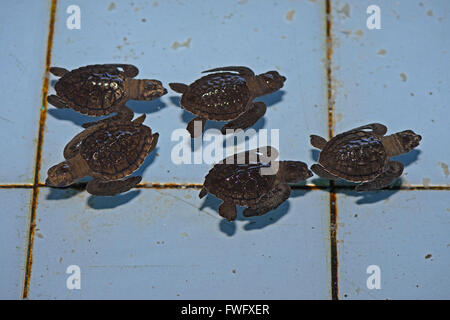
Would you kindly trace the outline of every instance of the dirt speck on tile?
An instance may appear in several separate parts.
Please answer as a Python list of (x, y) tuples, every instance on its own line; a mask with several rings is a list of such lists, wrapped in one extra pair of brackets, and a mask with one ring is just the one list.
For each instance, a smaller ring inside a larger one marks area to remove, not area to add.
[(432, 254), (427, 254), (425, 257), (425, 259), (430, 259), (432, 256)]
[(385, 49), (381, 49), (376, 53), (379, 55), (386, 55), (387, 51)]
[(36, 234), (37, 237), (42, 239), (43, 238), (45, 237), (40, 233), (38, 231)]
[(232, 269), (232, 273), (235, 274), (236, 272), (236, 270), (234, 269)]
[(238, 3), (242, 5), (247, 3), (247, 0), (240, 0)]
[(356, 31), (355, 34), (355, 35), (359, 37), (363, 35), (363, 31), (360, 29)]
[(155, 0), (152, 4), (152, 6), (156, 8), (157, 6), (158, 8), (158, 2), (156, 1)]
[(446, 178), (448, 177), (450, 173), (449, 170), (448, 164), (447, 164), (443, 162), (439, 162), (440, 165), (442, 169), (444, 174), (445, 174)]
[(407, 81), (407, 77), (405, 73), (402, 72), (401, 74), (400, 72), (400, 76), (402, 81), (405, 82)]
[(347, 3), (339, 9), (336, 11), (340, 14), (345, 18), (349, 18), (350, 16), (350, 7), (348, 3)]
[(427, 13), (428, 16), (433, 16), (433, 11), (432, 10), (428, 10)]
[(172, 44), (171, 48), (174, 50), (176, 50), (181, 47), (185, 47), (188, 48), (190, 47), (191, 39), (192, 38), (188, 38), (186, 41), (179, 43), (181, 42), (176, 41)]
[(116, 6), (117, 5), (113, 2), (111, 2), (108, 7), (108, 11), (114, 10)]
[(291, 10), (286, 13), (286, 18), (288, 21), (292, 21), (294, 17), (295, 11), (296, 10)]
[(145, 20), (147, 19), (143, 18), (140, 20), (145, 23), (147, 21)]

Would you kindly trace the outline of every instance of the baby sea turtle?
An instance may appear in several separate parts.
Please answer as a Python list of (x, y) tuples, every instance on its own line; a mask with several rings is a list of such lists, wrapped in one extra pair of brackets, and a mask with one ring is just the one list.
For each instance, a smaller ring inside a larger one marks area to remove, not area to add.
[[(253, 161), (248, 161), (249, 156), (253, 154), (259, 153), (258, 149), (252, 150), (229, 157), (214, 165), (205, 178), (204, 185), (198, 197), (203, 198), (208, 192), (223, 200), (219, 208), (219, 215), (230, 221), (235, 220), (236, 216), (236, 205), (247, 206), (243, 213), (244, 217), (258, 216), (262, 215), (276, 208), (282, 203), (289, 198), (291, 189), (287, 183), (293, 183), (310, 178), (312, 174), (305, 163), (298, 161), (268, 161), (259, 156)], [(276, 158), (277, 152), (275, 148), (270, 147), (263, 153), (269, 155), (272, 159)], [(236, 157), (245, 156), (245, 161), (236, 161)], [(270, 172), (263, 172), (264, 169)]]
[[(133, 114), (132, 110), (125, 106), (125, 102), (131, 99), (138, 100), (151, 100), (162, 96), (168, 92), (158, 80), (146, 80), (131, 79), (138, 74), (138, 70), (135, 66), (127, 64), (105, 64), (101, 65), (89, 65), (70, 71), (63, 68), (55, 67), (50, 68), (50, 72), (55, 75), (61, 77), (55, 84), (55, 88), (57, 95), (50, 95), (46, 98), (48, 102), (58, 108), (70, 108), (87, 115), (92, 116), (99, 116), (108, 115), (115, 112), (118, 114), (111, 119), (129, 121), (133, 118)], [(96, 123), (95, 122), (83, 124), (85, 128)]]
[[(181, 107), (197, 116), (188, 123), (187, 128), (193, 138), (201, 134), (207, 119), (216, 121), (231, 120), (221, 128), (222, 133), (226, 135), (226, 129), (244, 129), (250, 127), (266, 113), (266, 105), (262, 102), (253, 102), (254, 98), (274, 92), (282, 88), (286, 78), (282, 76), (276, 71), (270, 71), (256, 76), (251, 69), (241, 66), (229, 66), (203, 71), (203, 73), (216, 72), (203, 77), (188, 86), (188, 85), (180, 83), (170, 83), (169, 86), (175, 91), (183, 94), (181, 100)], [(194, 133), (194, 120), (201, 124), (201, 129)]]
[(389, 161), (390, 157), (406, 153), (418, 146), (422, 136), (416, 134), (411, 130), (407, 130), (386, 136), (387, 129), (384, 125), (377, 123), (373, 123), (353, 129), (335, 136), (328, 143), (324, 138), (314, 135), (310, 136), (312, 145), (317, 148), (322, 150), (319, 157), (319, 164), (312, 165), (311, 170), (318, 175), (324, 178), (333, 180), (340, 178), (355, 182), (362, 182), (356, 187), (356, 191), (367, 191), (381, 189), (387, 186), (402, 174), (404, 168), (403, 164), (397, 161)]
[(74, 183), (77, 179), (91, 175), (94, 179), (88, 182), (87, 187), (88, 192), (95, 195), (109, 196), (128, 191), (141, 181), (142, 177), (136, 176), (122, 179), (137, 170), (147, 156), (156, 146), (159, 134), (153, 133), (150, 128), (142, 124), (146, 115), (142, 116), (132, 121), (105, 121), (92, 126), (75, 136), (66, 146), (64, 150), (64, 157), (66, 161), (52, 167), (48, 171), (47, 185), (54, 187), (64, 187)]

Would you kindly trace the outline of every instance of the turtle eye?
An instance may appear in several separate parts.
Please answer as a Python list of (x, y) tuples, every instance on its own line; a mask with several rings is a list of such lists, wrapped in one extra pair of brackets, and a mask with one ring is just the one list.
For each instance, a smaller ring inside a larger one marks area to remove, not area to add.
[(117, 89), (118, 87), (117, 83), (116, 82), (112, 82), (110, 85), (111, 88), (113, 89)]

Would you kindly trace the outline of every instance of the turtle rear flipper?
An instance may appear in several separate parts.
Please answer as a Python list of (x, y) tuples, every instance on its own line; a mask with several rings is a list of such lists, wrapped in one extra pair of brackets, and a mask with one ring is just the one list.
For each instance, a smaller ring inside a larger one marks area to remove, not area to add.
[(180, 83), (169, 83), (169, 87), (176, 92), (184, 94), (182, 93), (184, 93), (188, 90), (188, 86), (186, 84)]
[(86, 189), (90, 194), (101, 196), (111, 196), (128, 191), (139, 183), (143, 178), (139, 176), (134, 176), (123, 180), (119, 180), (107, 181), (99, 179), (94, 179), (89, 182)]
[(199, 194), (199, 197), (200, 199), (206, 196), (208, 192), (206, 189), (206, 188), (203, 187)]
[(260, 216), (270, 211), (275, 209), (282, 203), (288, 199), (290, 195), (290, 187), (286, 184), (279, 184), (275, 188), (263, 196), (256, 204), (245, 209), (243, 213), (244, 217)]
[(226, 134), (226, 129), (245, 129), (252, 126), (255, 123), (262, 117), (263, 117), (266, 111), (266, 105), (262, 102), (255, 102), (250, 109), (241, 114), (239, 117), (229, 122), (223, 126), (221, 130), (222, 134)]
[(403, 171), (404, 167), (402, 163), (396, 161), (392, 161), (388, 163), (388, 164), (384, 172), (371, 181), (365, 182), (357, 186), (355, 190), (358, 192), (367, 191), (378, 190), (388, 186), (392, 182), (397, 178), (400, 177)]

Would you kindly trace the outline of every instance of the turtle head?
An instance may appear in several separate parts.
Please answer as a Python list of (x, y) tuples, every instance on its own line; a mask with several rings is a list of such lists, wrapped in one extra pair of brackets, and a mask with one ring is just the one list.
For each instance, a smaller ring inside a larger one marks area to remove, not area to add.
[(422, 138), (421, 136), (415, 133), (411, 130), (404, 130), (406, 131), (402, 131), (395, 134), (396, 139), (402, 152), (402, 153), (406, 153), (418, 146)]
[(281, 180), (287, 183), (293, 183), (308, 179), (313, 175), (306, 164), (300, 161), (281, 161), (280, 164), (279, 174), (281, 175)]
[(74, 171), (70, 163), (66, 162), (62, 162), (52, 167), (48, 171), (48, 177), (46, 180), (46, 185), (52, 187), (64, 187), (69, 185), (73, 183), (76, 179), (74, 175)]
[(167, 90), (163, 86), (161, 82), (157, 80), (152, 80), (146, 79), (144, 80), (134, 80), (138, 82), (136, 84), (132, 83), (132, 88), (130, 88), (132, 98), (139, 100), (146, 100), (146, 101), (155, 99), (160, 97), (166, 94)]
[(274, 92), (282, 88), (286, 79), (287, 78), (281, 75), (276, 71), (270, 71), (265, 73), (258, 75), (258, 79), (260, 80), (260, 85), (262, 93), (263, 94), (269, 94)]

